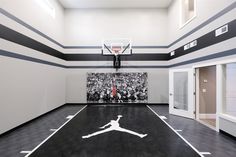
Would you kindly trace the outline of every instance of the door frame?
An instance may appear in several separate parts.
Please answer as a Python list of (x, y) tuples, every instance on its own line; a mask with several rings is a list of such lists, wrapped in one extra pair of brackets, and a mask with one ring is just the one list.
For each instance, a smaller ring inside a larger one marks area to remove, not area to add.
[(212, 62), (204, 64), (201, 64), (193, 66), (196, 72), (196, 78), (195, 76), (196, 84), (196, 91), (195, 100), (196, 120), (201, 123), (202, 123), (199, 119), (199, 72), (197, 72), (197, 69), (200, 68), (210, 66), (216, 66), (216, 126), (214, 130), (218, 132), (220, 131), (219, 124), (220, 113), (222, 113), (223, 101), (223, 68), (223, 64), (230, 63), (230, 61), (226, 61), (226, 60), (224, 61), (220, 61)]
[[(177, 68), (173, 69), (169, 69), (169, 113), (175, 115), (184, 117), (194, 119), (195, 117), (195, 99), (194, 95), (195, 91), (195, 80), (194, 78), (195, 72), (193, 68)], [(188, 111), (174, 109), (174, 76), (174, 72), (187, 72), (188, 74)]]
[[(219, 109), (217, 109), (217, 99), (218, 99), (217, 95), (218, 95), (217, 93), (219, 85), (217, 85), (219, 82), (219, 77), (221, 77), (221, 75), (219, 76), (218, 77), (220, 65), (210, 64), (207, 65), (201, 65), (194, 67), (196, 73), (195, 78), (195, 87), (196, 85), (195, 90), (196, 88), (195, 93), (196, 93), (195, 98), (195, 102), (196, 106), (195, 107), (196, 115), (195, 119), (199, 122), (203, 124), (216, 131), (219, 130), (219, 121), (217, 114)], [(200, 100), (199, 102), (200, 96), (200, 91), (199, 87), (200, 83), (199, 77), (200, 77), (199, 73), (199, 68), (209, 67), (210, 66), (215, 66), (216, 68), (216, 77), (215, 75), (216, 79), (216, 105), (215, 103), (216, 107), (216, 127), (211, 126), (205, 123), (200, 120)], [(221, 80), (220, 82), (222, 82)]]

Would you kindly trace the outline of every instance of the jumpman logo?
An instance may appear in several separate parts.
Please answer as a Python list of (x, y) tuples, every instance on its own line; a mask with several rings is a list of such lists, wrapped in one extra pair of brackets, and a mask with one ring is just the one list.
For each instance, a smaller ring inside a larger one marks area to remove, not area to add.
[[(112, 120), (107, 124), (101, 127), (98, 128), (103, 129), (105, 130), (101, 130), (91, 134), (84, 136), (81, 137), (84, 138), (89, 138), (93, 136), (94, 136), (108, 132), (113, 131), (118, 131), (128, 133), (139, 137), (142, 138), (148, 135), (146, 134), (140, 134), (136, 132), (126, 129), (120, 127), (119, 121), (122, 116), (123, 115), (118, 115), (118, 116), (117, 120)], [(109, 126), (111, 127), (108, 127)], [(106, 128), (107, 127), (109, 128)]]

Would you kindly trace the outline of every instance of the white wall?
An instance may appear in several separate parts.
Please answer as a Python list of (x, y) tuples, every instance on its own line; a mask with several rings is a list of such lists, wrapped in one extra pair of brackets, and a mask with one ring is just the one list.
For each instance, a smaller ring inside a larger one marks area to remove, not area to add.
[[(0, 0), (0, 6), (4, 9), (45, 34), (66, 46), (88, 46), (101, 45), (101, 40), (105, 38), (123, 38), (127, 37), (133, 39), (133, 45), (152, 46), (168, 45), (183, 35), (199, 25), (235, 1), (236, 0), (197, 0), (197, 17), (187, 25), (179, 30), (179, 0), (174, 0), (171, 6), (168, 10), (158, 9), (98, 9), (64, 10), (56, 0), (50, 0), (56, 9), (56, 14), (55, 19), (42, 10), (34, 0), (23, 0), (19, 1), (7, 0)], [(0, 112), (0, 126), (1, 124), (0, 134), (31, 119), (65, 103), (82, 103), (86, 102), (86, 72), (114, 72), (114, 69), (60, 69), (60, 68), (0, 56), (0, 72), (5, 75), (0, 77), (0, 83), (1, 87), (0, 94), (0, 105), (4, 108)], [(148, 72), (149, 78), (149, 103), (168, 103), (168, 69), (120, 69), (124, 72)], [(112, 64), (112, 62), (66, 62), (62, 60), (22, 46), (0, 39), (0, 49), (41, 59), (48, 61), (65, 65), (81, 66), (82, 65), (105, 65)], [(235, 38), (224, 42), (205, 48), (188, 55), (183, 56), (168, 62), (140, 62), (136, 61), (123, 63), (127, 65), (165, 65), (179, 63), (190, 59), (223, 51), (235, 48)], [(63, 52), (70, 53), (100, 53), (100, 51), (70, 49), (65, 50), (54, 43), (5, 16), (0, 13), (0, 23), (23, 34)], [(234, 19), (235, 19), (236, 9), (210, 23), (206, 26), (175, 44), (168, 49), (156, 49), (151, 52), (155, 53), (166, 53), (185, 44)], [(209, 62), (209, 61), (191, 64), (181, 67), (191, 67), (198, 64)], [(135, 52), (147, 53), (148, 51), (144, 49)], [(9, 124), (4, 124), (7, 117)], [(10, 117), (13, 113), (17, 118)], [(223, 59), (233, 58), (230, 56)], [(18, 113), (13, 112), (18, 110)]]
[[(90, 72), (115, 72), (115, 69), (69, 69), (71, 70), (67, 70), (66, 87), (66, 102), (69, 103), (86, 103), (87, 101), (86, 89), (87, 81), (87, 73)], [(120, 69), (119, 72), (147, 72), (148, 74), (148, 103), (168, 103), (168, 69)]]
[[(62, 44), (63, 44), (64, 40), (64, 9), (57, 0), (49, 0), (49, 1), (55, 9), (55, 18), (51, 16), (36, 2), (38, 0), (1, 0), (0, 3), (1, 8), (12, 14), (29, 25), (43, 33), (53, 39)], [(6, 25), (6, 26), (22, 33), (36, 40), (44, 43), (45, 44), (60, 50), (59, 46), (42, 37), (21, 25), (10, 19), (2, 15), (1, 14), (0, 19), (1, 24)]]
[[(234, 2), (236, 1), (234, 0), (196, 0), (196, 8), (197, 12), (196, 13), (196, 17), (189, 23), (183, 27), (180, 27), (180, 16), (181, 18), (180, 9), (180, 4), (181, 0), (173, 0), (173, 1), (168, 9), (168, 30), (169, 42), (171, 43), (193, 29), (213, 16)], [(205, 29), (205, 31), (209, 31), (212, 30), (211, 23), (210, 25), (202, 29)], [(221, 22), (218, 22), (219, 26), (224, 22), (224, 19), (222, 19)], [(234, 16), (230, 16), (232, 21), (233, 18), (234, 20)], [(203, 33), (199, 34), (196, 36), (203, 35)], [(199, 32), (204, 32), (204, 30), (200, 30)], [(227, 17), (223, 17), (226, 18), (225, 21), (227, 18)]]
[(1, 73), (0, 82), (0, 108), (1, 106), (0, 115), (0, 134), (41, 115), (53, 109), (65, 104), (65, 73), (64, 69), (47, 65), (37, 63), (1, 56), (0, 57), (0, 75)]
[[(8, 57), (0, 56), (0, 108), (1, 106), (0, 115), (0, 134), (1, 134), (9, 130), (43, 114), (53, 109), (65, 104), (65, 69), (53, 66)], [(59, 42), (63, 43), (64, 27), (64, 16), (63, 14), (64, 10), (56, 0), (50, 0), (55, 8), (56, 10), (55, 19), (48, 14), (33, 0), (23, 0), (19, 1), (7, 0), (1, 0), (0, 3), (1, 9), (3, 9), (50, 37)], [(65, 61), (52, 56), (47, 55), (43, 53), (0, 38), (0, 50), (12, 52), (17, 54), (35, 58), (59, 64), (65, 64)], [(0, 23), (16, 31), (32, 38), (40, 42), (56, 49), (61, 50), (59, 46), (29, 29), (0, 13)]]
[(100, 46), (103, 39), (124, 38), (131, 38), (133, 41), (133, 45), (167, 45), (167, 9), (78, 9), (65, 9), (65, 45), (73, 45), (80, 46), (78, 45)]

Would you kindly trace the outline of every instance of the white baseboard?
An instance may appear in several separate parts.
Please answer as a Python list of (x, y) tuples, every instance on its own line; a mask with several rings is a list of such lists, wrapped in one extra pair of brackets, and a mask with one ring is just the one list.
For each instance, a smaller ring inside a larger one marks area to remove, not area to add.
[(202, 119), (216, 119), (216, 114), (199, 114), (199, 118)]

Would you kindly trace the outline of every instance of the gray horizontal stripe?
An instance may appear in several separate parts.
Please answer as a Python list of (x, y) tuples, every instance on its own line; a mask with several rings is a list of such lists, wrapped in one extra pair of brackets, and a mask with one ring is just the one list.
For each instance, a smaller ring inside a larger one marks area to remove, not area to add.
[[(95, 69), (93, 68), (98, 69), (104, 69), (102, 68), (106, 69), (109, 68), (109, 69), (114, 67), (112, 66), (69, 66), (66, 68), (73, 69)], [(121, 68), (169, 68), (169, 66), (164, 66), (159, 65), (155, 66), (121, 66)]]
[[(102, 49), (102, 46), (63, 46), (63, 48), (68, 49)], [(155, 49), (164, 48), (168, 48), (168, 46), (132, 46), (132, 49)]]
[(0, 55), (3, 56), (9, 57), (22, 60), (28, 61), (36, 63), (44, 64), (58, 67), (65, 68), (66, 68), (66, 66), (59, 64), (43, 60), (27, 56), (11, 52), (3, 50), (0, 49)]
[[(113, 66), (67, 66), (51, 62), (38, 59), (15, 53), (3, 50), (0, 50), (0, 55), (3, 56), (19, 59), (32, 62), (39, 63), (47, 65), (70, 69), (89, 69), (113, 68)], [(197, 58), (191, 60), (185, 61), (167, 66), (162, 65), (150, 66), (123, 66), (120, 68), (170, 68), (179, 66), (184, 65), (191, 64), (203, 61), (205, 61), (218, 58), (234, 55), (236, 55), (236, 48), (234, 49), (233, 49), (221, 52), (214, 54), (209, 55)]]
[[(233, 3), (224, 9), (207, 20), (192, 30), (170, 44), (166, 46), (133, 46), (134, 49), (149, 49), (165, 48), (169, 48), (178, 42), (195, 32), (212, 22), (218, 18), (222, 16), (232, 10), (236, 8), (236, 2), (233, 2)], [(42, 36), (52, 42), (63, 48), (68, 49), (99, 49), (102, 47), (100, 46), (65, 46), (56, 41), (40, 31), (34, 28), (30, 25), (21, 20), (15, 16), (11, 14), (2, 8), (0, 8), (0, 13), (22, 25), (36, 33)]]
[(102, 46), (63, 46), (64, 49), (102, 49)]
[(204, 27), (218, 18), (222, 16), (232, 10), (236, 8), (236, 2), (233, 2), (233, 3), (221, 11), (210, 18), (198, 26), (194, 28), (194, 29), (182, 36), (180, 38), (168, 45), (168, 48), (172, 46), (178, 42), (182, 40), (188, 36), (194, 33)]
[(236, 49), (233, 49), (229, 50), (213, 54), (201, 57), (186, 61), (170, 65), (169, 67), (172, 68), (170, 67), (175, 67), (184, 65), (191, 64), (195, 63), (209, 60), (223, 57), (234, 55), (236, 55)]
[(133, 49), (157, 49), (164, 48), (168, 48), (168, 46), (132, 46)]
[(1, 8), (0, 9), (0, 13), (1, 13), (7, 17), (24, 26), (25, 27), (38, 34), (52, 42), (61, 47), (63, 47), (63, 45), (58, 42), (45, 34), (35, 28), (28, 24), (23, 21), (12, 14), (11, 14), (5, 10)]

